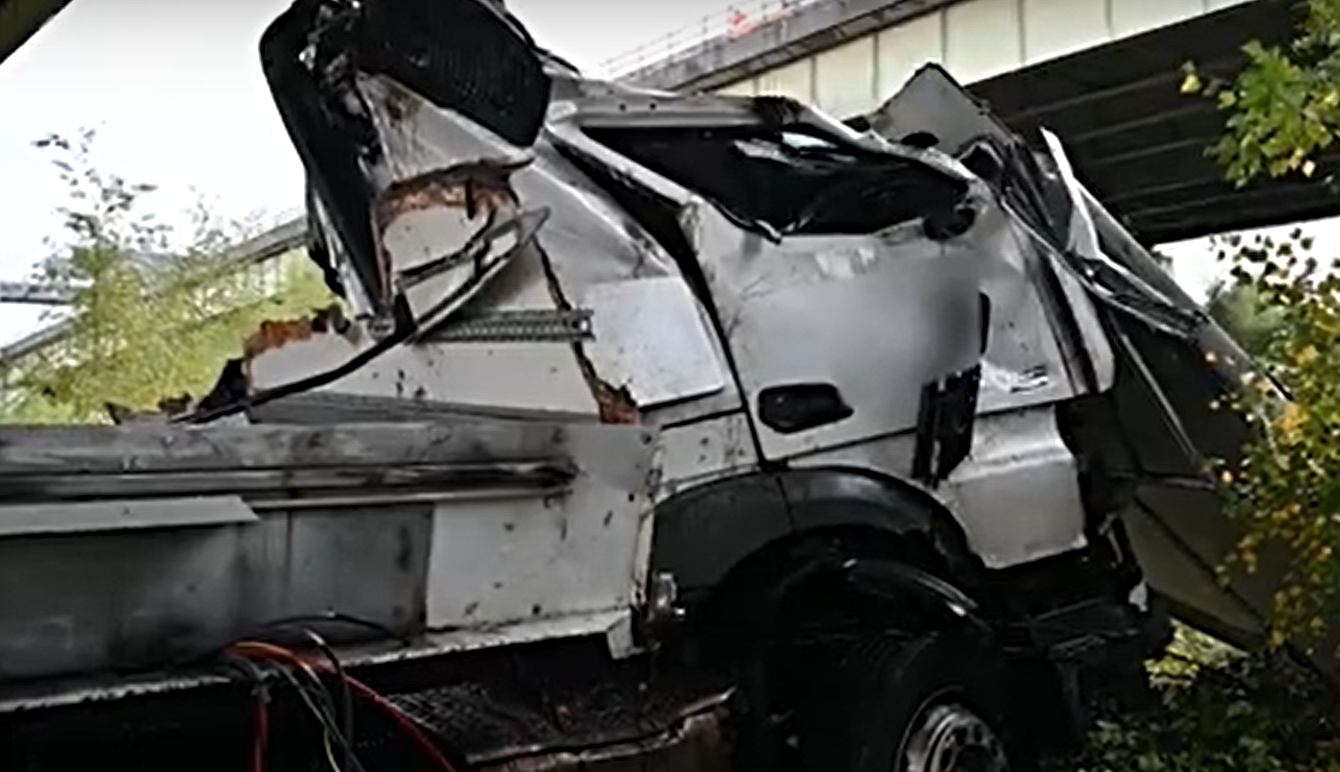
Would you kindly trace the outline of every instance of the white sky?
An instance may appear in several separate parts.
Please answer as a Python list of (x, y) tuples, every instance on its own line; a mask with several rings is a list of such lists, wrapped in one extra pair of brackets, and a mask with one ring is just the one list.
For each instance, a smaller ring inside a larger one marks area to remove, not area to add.
[[(179, 213), (203, 193), (228, 217), (292, 211), (301, 204), (301, 170), (274, 109), (259, 68), (257, 43), (261, 30), (290, 0), (76, 0), (0, 67), (0, 180), (0, 279), (22, 280), (46, 253), (45, 238), (61, 230), (55, 211), (64, 193), (45, 156), (30, 143), (51, 131), (72, 135), (85, 125), (99, 129), (93, 155), (101, 170), (161, 187), (149, 203), (161, 217)], [(730, 0), (684, 0), (630, 3), (626, 0), (507, 0), (509, 6), (541, 43), (583, 68), (592, 68), (609, 58), (723, 9)], [(1211, 282), (1216, 269), (1203, 242), (1170, 247), (1179, 279), (1197, 294)], [(33, 331), (41, 309), (0, 303), (0, 345)]]

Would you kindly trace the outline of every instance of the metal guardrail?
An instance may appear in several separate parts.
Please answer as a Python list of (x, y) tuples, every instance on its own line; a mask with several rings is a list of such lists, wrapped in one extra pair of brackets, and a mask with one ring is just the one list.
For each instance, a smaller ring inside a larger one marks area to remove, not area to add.
[[(306, 209), (302, 206), (288, 208), (269, 218), (272, 225), (258, 235), (239, 244), (228, 251), (225, 259), (241, 262), (260, 262), (302, 245), (306, 235)], [(0, 281), (0, 304), (17, 304), (55, 306), (67, 305), (73, 300), (74, 288), (29, 281)]]
[(714, 41), (739, 37), (762, 25), (783, 19), (799, 10), (827, 0), (752, 0), (746, 3), (733, 4), (722, 11), (704, 17), (697, 22), (669, 33), (602, 62), (596, 69), (597, 77), (613, 80), (652, 66), (693, 55)]
[(68, 288), (47, 284), (28, 282), (0, 281), (0, 303), (52, 306), (64, 305), (70, 302), (73, 292)]
[[(307, 230), (306, 210), (296, 210), (299, 214), (229, 250), (226, 256), (227, 260), (236, 262), (239, 266), (258, 263), (281, 255), (305, 245)], [(0, 366), (61, 341), (69, 334), (70, 324), (68, 320), (62, 320), (40, 329), (16, 341), (0, 347)], [(0, 283), (0, 302), (4, 301), (4, 283)], [(27, 285), (39, 289), (41, 285)], [(287, 211), (281, 216), (290, 217)], [(51, 303), (51, 305), (59, 305), (64, 303)]]

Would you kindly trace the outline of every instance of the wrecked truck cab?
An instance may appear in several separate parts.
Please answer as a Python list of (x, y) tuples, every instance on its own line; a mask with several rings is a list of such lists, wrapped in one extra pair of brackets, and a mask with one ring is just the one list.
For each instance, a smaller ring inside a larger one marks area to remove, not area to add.
[[(952, 160), (865, 137), (791, 100), (677, 96), (599, 84), (547, 63), (501, 15), (472, 7), (433, 40), (447, 48), (456, 36), (495, 37), (509, 64), (482, 86), (473, 71), (440, 66), (431, 85), (408, 86), (424, 73), (412, 38), (404, 48), (405, 65), (387, 64), (381, 53), (396, 25), (374, 6), (302, 17), (301, 4), (273, 26), (262, 45), (277, 99), (298, 147), (316, 148), (324, 136), (344, 153), (306, 154), (322, 243), (344, 255), (336, 271), (355, 280), (342, 282), (358, 313), (388, 329), (398, 308), (417, 341), (482, 342), (447, 330), (465, 323), (499, 330), (515, 318), (514, 334), (534, 338), (490, 357), (551, 358), (553, 346), (523, 352), (524, 343), (568, 342), (577, 353), (550, 367), (553, 377), (503, 404), (624, 415), (630, 406), (683, 418), (738, 407), (741, 395), (726, 393), (729, 367), (719, 334), (722, 297), (714, 296), (690, 241), (715, 237), (700, 223), (687, 230), (682, 221), (703, 206), (729, 221), (727, 229), (770, 246), (784, 236), (829, 238), (801, 248), (832, 264), (823, 272), (867, 270), (884, 240), (918, 241), (904, 226), (946, 242), (972, 226), (977, 211), (968, 192), (978, 183)], [(915, 344), (930, 349), (934, 375), (968, 368), (980, 343), (980, 304), (970, 259), (961, 256), (930, 273), (958, 273), (950, 303), (936, 307), (936, 291), (916, 292), (916, 280), (895, 282), (908, 299), (886, 298), (897, 313), (869, 324), (940, 331)], [(337, 363), (367, 349), (324, 338), (305, 345), (312, 350), (250, 363), (254, 387), (263, 390), (292, 380), (300, 372), (281, 361)], [(452, 394), (425, 382), (437, 378), (398, 378), (398, 394), (416, 394), (429, 401), (479, 402), (486, 385)], [(587, 316), (597, 326), (616, 317), (685, 333), (661, 343), (621, 325), (583, 330)], [(500, 369), (461, 367), (462, 377), (480, 384), (496, 383)], [(907, 376), (890, 394), (922, 387), (929, 375), (899, 367)], [(312, 40), (283, 31), (306, 24), (316, 25)], [(358, 185), (337, 191), (335, 181), (356, 170)], [(865, 330), (853, 318), (846, 336)], [(674, 375), (652, 361), (673, 362)], [(610, 307), (594, 314), (588, 300)], [(513, 89), (510, 76), (533, 89)], [(432, 367), (422, 360), (405, 372)]]
[[(417, 17), (411, 3), (391, 9), (372, 3), (321, 12), (300, 3), (271, 29), (263, 46), (275, 94), (320, 199), (325, 238), (339, 242), (370, 303), (354, 312), (374, 321), (397, 309), (406, 341), (312, 395), (489, 409), (540, 408), (605, 420), (640, 421), (666, 426), (662, 492), (665, 501), (713, 479), (746, 479), (763, 465), (876, 471), (890, 488), (926, 491), (938, 517), (964, 533), (969, 555), (954, 558), (997, 571), (1088, 547), (1077, 458), (1065, 441), (1055, 408), (1062, 401), (1109, 388), (1112, 355), (1090, 300), (1045, 255), (1055, 229), (1039, 230), (1002, 205), (988, 181), (946, 152), (859, 132), (790, 99), (666, 94), (600, 84), (547, 64), (525, 35), (490, 6), (456, 1)], [(268, 390), (364, 355), (378, 344), (325, 336), (267, 353), (250, 364), (254, 388)], [(768, 526), (712, 545), (723, 571), (767, 541)], [(665, 568), (714, 583), (722, 574), (695, 570), (692, 556), (654, 550)], [(497, 70), (483, 69), (470, 55), (484, 38), (499, 50)], [(1032, 510), (1022, 537), (1001, 506)], [(864, 516), (854, 511), (828, 519), (831, 526), (857, 526)], [(677, 515), (666, 513), (657, 527), (673, 534)], [(894, 529), (901, 516), (889, 513), (879, 528)], [(358, 177), (347, 190), (334, 183), (349, 173)], [(328, 138), (332, 151), (310, 152)]]
[[(297, 1), (263, 36), (262, 58), (281, 116), (308, 173), (313, 256), (347, 300), (354, 323), (247, 352), (247, 415), (257, 422), (295, 423), (523, 415), (658, 427), (650, 509), (640, 524), (631, 598), (648, 651), (677, 640), (710, 652), (754, 650), (735, 622), (747, 618), (786, 641), (783, 659), (757, 663), (788, 696), (766, 707), (785, 714), (802, 689), (786, 660), (811, 644), (796, 631), (815, 625), (861, 639), (897, 630), (900, 657), (928, 651), (930, 673), (964, 691), (1009, 695), (1011, 677), (953, 663), (1020, 662), (1047, 710), (1008, 708), (975, 718), (999, 734), (1075, 736), (1103, 694), (1142, 681), (1139, 663), (1167, 640), (1164, 597), (1184, 614), (1229, 620), (1223, 598), (1182, 575), (1204, 569), (1209, 546), (1187, 550), (1139, 519), (1163, 492), (1216, 495), (1196, 464), (1199, 445), (1241, 442), (1228, 423), (1201, 423), (1204, 317), (1144, 262), (1143, 251), (1083, 189), (1054, 137), (1047, 155), (1033, 152), (936, 68), (924, 70), (878, 114), (853, 129), (789, 98), (670, 94), (592, 80), (541, 49), (499, 5), (471, 0), (390, 3)], [(851, 617), (827, 618), (820, 585), (858, 601)], [(911, 689), (870, 698), (931, 700), (934, 692)], [(817, 662), (841, 659), (823, 648)]]
[[(241, 624), (351, 604), (377, 626), (354, 653), (342, 635), (331, 654), (391, 683), (418, 723), (479, 768), (631, 767), (886, 770), (969, 754), (999, 771), (1079, 738), (1099, 705), (1141, 696), (1144, 657), (1159, 653), (1170, 631), (1163, 604), (1216, 631), (1250, 633), (1265, 605), (1212, 585), (1206, 562), (1228, 530), (1198, 459), (1239, 445), (1242, 426), (1206, 406), (1246, 362), (1083, 186), (1057, 138), (1044, 134), (1039, 153), (998, 122), (938, 67), (925, 68), (879, 113), (849, 127), (789, 98), (672, 94), (591, 80), (536, 44), (499, 3), (480, 0), (298, 0), (264, 32), (261, 59), (278, 108), (308, 177), (310, 252), (347, 308), (262, 327), (189, 421), (209, 425), (223, 415), (261, 424), (91, 436), (93, 468), (116, 479), (49, 482), (52, 432), (0, 441), (0, 472), (30, 483), (44, 513), (92, 497), (114, 530), (49, 543), (64, 556), (123, 542), (103, 563), (143, 581), (132, 627), (80, 628), (82, 660), (40, 651), (30, 666), (42, 698), (75, 694), (43, 677), (165, 665), (159, 646), (239, 635)], [(204, 488), (226, 499), (229, 530), (127, 534), (120, 518), (147, 493), (189, 497)], [(6, 645), (28, 657), (47, 606), (118, 608), (57, 584), (0, 615), (18, 620)], [(167, 571), (196, 567), (210, 603), (150, 592), (137, 547), (153, 542)], [(125, 475), (115, 441), (135, 441), (166, 476)], [(175, 563), (195, 535), (212, 545), (199, 562)], [(567, 665), (573, 674), (557, 703), (547, 683)], [(512, 729), (497, 735), (472, 720), (495, 715)], [(393, 633), (426, 638), (390, 653)], [(174, 686), (204, 706), (195, 681)]]

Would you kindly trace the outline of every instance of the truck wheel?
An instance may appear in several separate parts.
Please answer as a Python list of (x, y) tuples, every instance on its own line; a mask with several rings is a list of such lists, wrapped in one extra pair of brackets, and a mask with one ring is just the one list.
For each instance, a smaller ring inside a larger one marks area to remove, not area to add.
[(847, 772), (1008, 772), (1010, 764), (1000, 717), (1000, 697), (992, 664), (994, 658), (977, 646), (954, 640), (954, 636), (937, 632), (917, 636), (889, 635), (861, 642), (835, 660), (824, 698), (811, 703), (801, 740), (806, 769)]

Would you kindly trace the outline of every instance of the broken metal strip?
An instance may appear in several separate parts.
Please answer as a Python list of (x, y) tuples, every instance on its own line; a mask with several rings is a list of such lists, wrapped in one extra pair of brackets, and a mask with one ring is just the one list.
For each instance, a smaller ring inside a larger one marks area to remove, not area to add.
[(290, 474), (298, 469), (364, 467), (389, 470), (399, 468), (436, 465), (469, 467), (488, 457), (489, 465), (544, 462), (562, 463), (572, 460), (574, 435), (585, 427), (550, 420), (543, 413), (534, 420), (508, 419), (374, 423), (306, 426), (223, 426), (202, 430), (174, 425), (123, 427), (98, 426), (0, 427), (0, 485), (8, 495), (14, 477), (44, 475), (67, 477), (96, 474), (127, 474), (279, 470)]
[(75, 506), (78, 501), (112, 506), (119, 499), (180, 499), (184, 497), (243, 496), (256, 507), (262, 503), (253, 499), (292, 501), (295, 494), (305, 501), (355, 498), (422, 495), (444, 497), (477, 495), (487, 491), (513, 491), (522, 496), (540, 490), (568, 487), (577, 472), (568, 462), (540, 462), (528, 463), (490, 463), (447, 465), (376, 466), (263, 470), (249, 469), (75, 474), (65, 475), (50, 471), (20, 475), (0, 475), (7, 490), (7, 503), (0, 506), (0, 533), (4, 533), (4, 524), (11, 505), (67, 503), (62, 506)]
[[(1182, 327), (1174, 327), (1137, 308), (1127, 297), (1095, 281), (1095, 271), (1091, 268), (1082, 269), (1073, 262), (1074, 255), (1061, 252), (1009, 205), (1005, 204), (1016, 222), (1051, 260), (1074, 279), (1094, 298), (1107, 307), (1136, 318), (1146, 325), (1175, 337), (1186, 339), (1192, 335), (1203, 319), (1174, 305), (1164, 305), (1157, 299), (1143, 299), (1150, 304), (1173, 314)], [(1157, 298), (1164, 298), (1159, 292)]]
[(1188, 461), (1196, 468), (1206, 468), (1206, 459), (1192, 438), (1166, 391), (1126, 332), (1118, 326), (1113, 328), (1113, 334), (1137, 371), (1141, 380), (1159, 407), (1159, 411), (1164, 423)]
[[(480, 290), (523, 253), (531, 244), (550, 215), (549, 207), (521, 211), (508, 220), (490, 227), (480, 237), (479, 248), (486, 252), (495, 240), (515, 231), (516, 243), (509, 250), (486, 261), (482, 256), (477, 260), (475, 273), (468, 281), (451, 291), (435, 305), (419, 315), (417, 322), (423, 329), (432, 329), (451, 315), (478, 294)], [(421, 333), (412, 337), (411, 342), (415, 342), (422, 337)], [(466, 246), (473, 251), (475, 247)]]
[(261, 500), (248, 502), (254, 511), (285, 511), (309, 509), (331, 509), (352, 507), (385, 506), (425, 503), (450, 503), (512, 501), (520, 499), (548, 499), (570, 493), (570, 485), (557, 484), (548, 486), (504, 487), (458, 490), (387, 493), (369, 492), (364, 494), (354, 493), (342, 496), (326, 496), (310, 498)]
[(139, 500), (65, 502), (50, 504), (12, 504), (0, 506), (0, 538), (26, 536), (90, 533), (147, 529), (176, 528), (248, 524), (260, 521), (255, 511), (238, 496), (197, 497)]
[(476, 342), (555, 342), (568, 343), (593, 339), (590, 309), (551, 310), (532, 310), (504, 311), (455, 319), (440, 327), (430, 331), (420, 338), (420, 342), (447, 343)]

